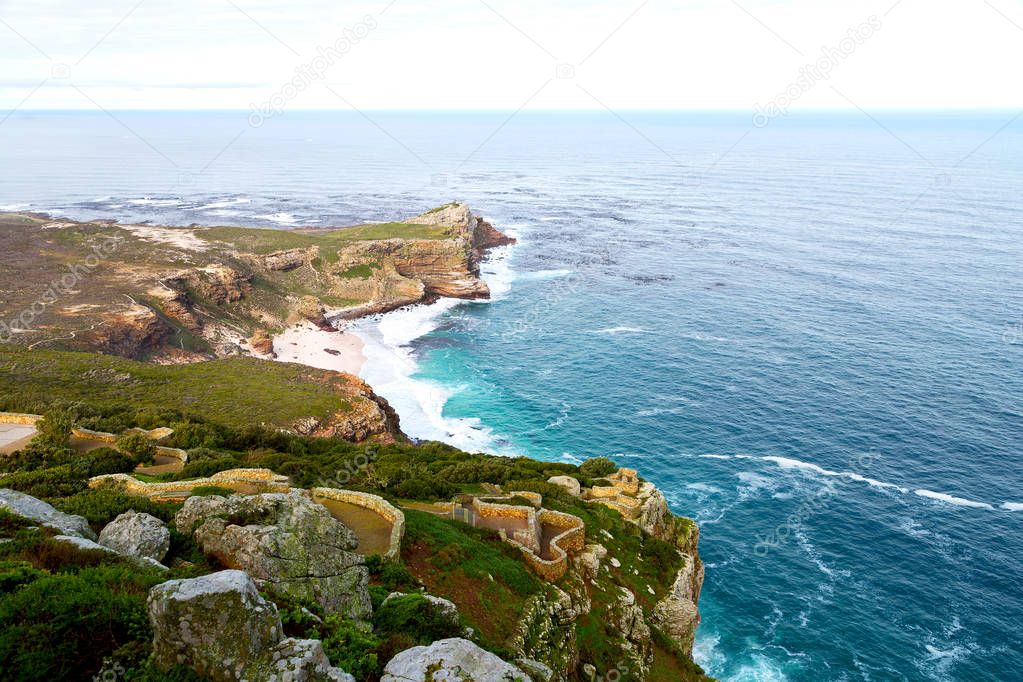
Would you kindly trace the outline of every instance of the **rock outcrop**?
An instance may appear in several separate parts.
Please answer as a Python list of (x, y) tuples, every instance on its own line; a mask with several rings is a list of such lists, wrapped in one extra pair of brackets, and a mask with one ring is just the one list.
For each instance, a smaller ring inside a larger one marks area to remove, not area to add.
[(337, 613), (355, 620), (366, 620), (372, 611), (368, 588), (368, 573), (363, 557), (353, 552), (359, 543), (354, 534), (321, 505), (317, 504), (302, 491), (230, 497), (210, 496), (189, 498), (174, 520), (179, 532), (193, 534), (198, 546), (226, 566), (247, 571), (264, 590), (295, 598), (313, 600), (330, 613)]
[(53, 538), (55, 541), (71, 545), (82, 550), (102, 552), (122, 557), (143, 568), (154, 568), (160, 570), (167, 570), (167, 567), (150, 557), (122, 553), (118, 551), (94, 541), (77, 536), (63, 535), (58, 535)]
[(276, 606), (261, 597), (254, 582), (246, 573), (236, 570), (227, 570), (197, 578), (169, 581), (153, 587), (148, 598), (148, 612), (153, 631), (153, 660), (157, 667), (165, 669), (184, 664), (216, 682), (242, 680), (250, 682), (268, 682), (282, 680), (317, 682), (354, 682), (354, 678), (330, 664), (319, 641), (285, 638)]
[(547, 482), (562, 487), (570, 494), (576, 497), (581, 496), (581, 484), (576, 478), (569, 476), (554, 476), (549, 478)]
[(397, 413), (384, 398), (376, 394), (368, 384), (353, 375), (337, 373), (335, 384), (339, 393), (344, 393), (352, 396), (346, 410), (338, 412), (325, 419), (319, 420), (310, 420), (292, 425), (292, 429), (300, 434), (328, 438), (338, 438), (355, 442), (372, 441), (391, 443), (405, 438), (400, 429), (400, 422)]
[(452, 638), (437, 641), (428, 646), (413, 647), (398, 654), (385, 666), (381, 682), (429, 682), (443, 680), (454, 682), (532, 682), (532, 678), (523, 671), (465, 639)]
[(66, 514), (57, 510), (48, 503), (26, 494), (9, 489), (0, 489), (0, 507), (5, 508), (13, 514), (28, 519), (48, 528), (55, 530), (64, 535), (93, 540), (97, 537), (90, 527), (87, 520), (82, 516)]
[(148, 514), (130, 511), (121, 514), (103, 528), (99, 536), (99, 544), (110, 548), (122, 554), (133, 556), (150, 558), (161, 563), (169, 550), (170, 540), (170, 532), (158, 518)]

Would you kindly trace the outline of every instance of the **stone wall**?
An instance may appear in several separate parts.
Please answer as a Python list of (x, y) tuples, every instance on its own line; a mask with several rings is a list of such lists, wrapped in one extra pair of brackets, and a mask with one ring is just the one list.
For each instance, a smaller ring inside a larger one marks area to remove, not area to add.
[(318, 498), (328, 499), (364, 507), (373, 511), (389, 521), (392, 525), (389, 548), (383, 558), (390, 560), (396, 559), (400, 554), (401, 543), (405, 530), (405, 517), (402, 511), (392, 505), (380, 496), (356, 491), (318, 487), (310, 490), (314, 500)]
[(41, 415), (26, 414), (22, 413), (0, 412), (0, 423), (34, 426), (38, 421), (42, 419)]
[(93, 477), (89, 481), (89, 488), (113, 486), (121, 489), (130, 495), (145, 496), (158, 500), (163, 496), (175, 497), (175, 493), (190, 492), (198, 487), (213, 486), (229, 488), (236, 486), (257, 486), (264, 492), (286, 492), (291, 489), (287, 477), (278, 475), (271, 470), (247, 468), (226, 470), (207, 477), (182, 481), (151, 483), (141, 481), (127, 474), (112, 474)]

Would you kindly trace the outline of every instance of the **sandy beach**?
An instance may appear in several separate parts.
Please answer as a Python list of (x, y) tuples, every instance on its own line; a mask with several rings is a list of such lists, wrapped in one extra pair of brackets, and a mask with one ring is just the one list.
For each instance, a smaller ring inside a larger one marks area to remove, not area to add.
[(319, 368), (351, 373), (358, 376), (366, 359), (363, 353), (363, 341), (352, 332), (326, 332), (308, 322), (303, 322), (288, 328), (273, 339), (274, 349), (278, 361), (299, 363)]

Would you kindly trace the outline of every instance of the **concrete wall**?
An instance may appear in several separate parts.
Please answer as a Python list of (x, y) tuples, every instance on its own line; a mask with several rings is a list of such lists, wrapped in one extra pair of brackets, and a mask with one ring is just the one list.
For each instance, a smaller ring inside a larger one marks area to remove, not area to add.
[(389, 549), (383, 558), (391, 560), (396, 559), (400, 554), (401, 543), (405, 530), (405, 517), (402, 511), (392, 505), (380, 496), (362, 492), (339, 489), (318, 487), (310, 490), (313, 498), (323, 498), (347, 503), (368, 508), (389, 521), (392, 525)]

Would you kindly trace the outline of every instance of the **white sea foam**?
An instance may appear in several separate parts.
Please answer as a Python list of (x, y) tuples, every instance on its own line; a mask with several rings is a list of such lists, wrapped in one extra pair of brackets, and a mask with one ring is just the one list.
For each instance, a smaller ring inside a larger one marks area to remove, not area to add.
[(696, 483), (691, 483), (686, 485), (687, 489), (693, 490), (710, 494), (721, 494), (723, 491), (719, 488), (713, 485), (698, 482)]
[(625, 326), (615, 327), (597, 330), (593, 333), (613, 335), (627, 333), (650, 333), (650, 331), (642, 328)]
[(951, 505), (974, 508), (994, 509), (993, 505), (983, 502), (976, 501), (954, 496), (949, 494), (937, 492), (925, 489), (918, 489), (913, 492), (919, 496), (943, 502)]
[(689, 411), (686, 407), (678, 406), (673, 407), (654, 408), (639, 410), (634, 414), (638, 417), (648, 417), (669, 414), (684, 414)]
[[(414, 438), (442, 441), (471, 452), (502, 452), (493, 433), (476, 418), (452, 418), (444, 415), (444, 408), (449, 399), (466, 387), (450, 387), (431, 380), (414, 377), (420, 367), (412, 343), (437, 328), (442, 315), (460, 305), (479, 305), (487, 302), (468, 302), (456, 299), (442, 298), (431, 305), (414, 305), (371, 318), (363, 318), (352, 323), (348, 329), (363, 340), (366, 359), (360, 374), (399, 414), (403, 431)], [(488, 259), (481, 265), (481, 273), (491, 290), (491, 301), (498, 300), (510, 290), (515, 274), (509, 266), (510, 247), (498, 247), (490, 251)]]
[(1000, 508), (1010, 511), (1023, 511), (1023, 503), (1013, 502), (1003, 502)]
[(4, 205), (0, 205), (0, 211), (7, 211), (14, 212), (26, 210), (30, 207), (30, 204), (8, 204)]
[(172, 207), (181, 205), (184, 203), (182, 200), (169, 198), (161, 199), (146, 197), (128, 200), (127, 203), (131, 205), (144, 206), (167, 207)]
[(732, 456), (728, 455), (712, 454), (706, 454), (697, 456), (700, 458), (714, 459), (727, 460), (732, 459)]
[(815, 464), (789, 458), (776, 456), (763, 456), (761, 460), (772, 462), (784, 469), (800, 469), (810, 471), (823, 476), (844, 478), (865, 483), (873, 487), (898, 490), (903, 493), (908, 492), (906, 488), (893, 484), (866, 477), (854, 472), (843, 471), (839, 472), (825, 469)]
[(299, 222), (298, 218), (292, 214), (284, 212), (279, 212), (272, 214), (254, 216), (255, 218), (265, 220), (279, 224), (286, 225), (295, 224)]
[(226, 199), (217, 201), (198, 207), (197, 210), (207, 210), (220, 209), (238, 205), (250, 203), (252, 201), (247, 198), (235, 198), (233, 199)]

